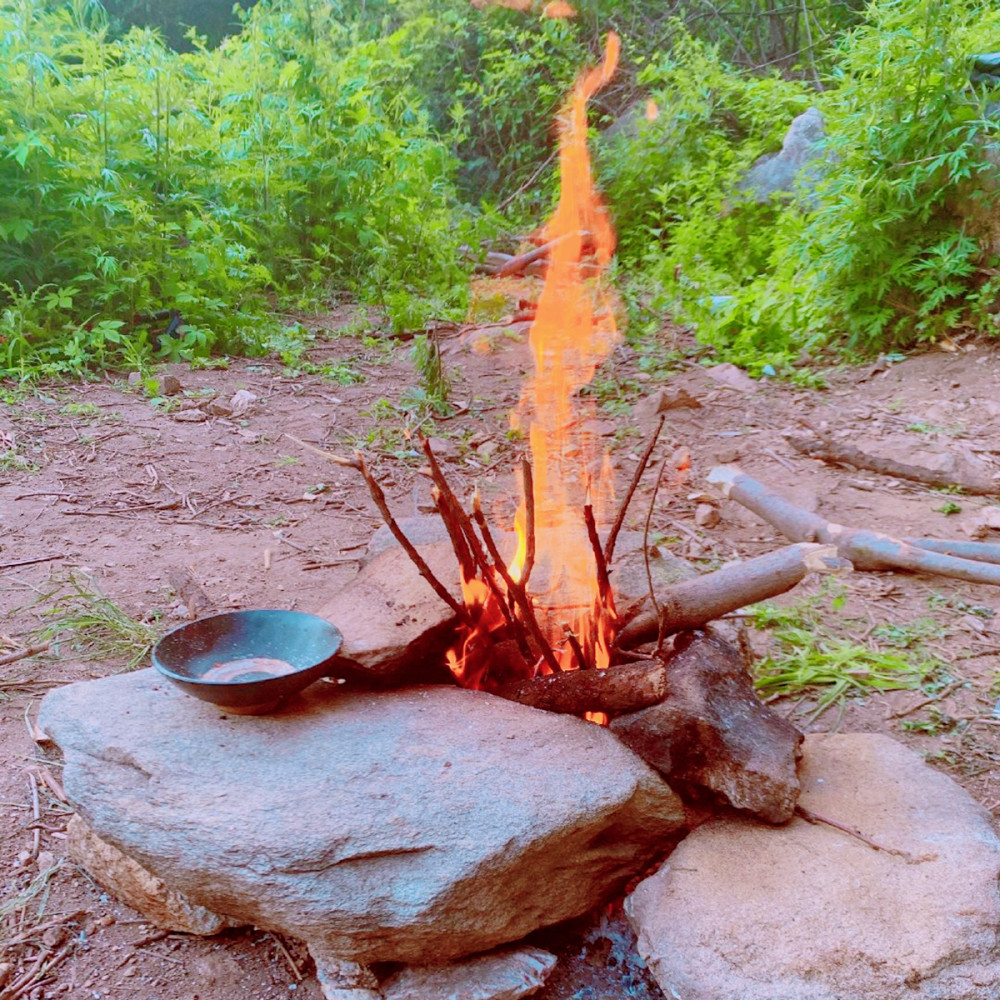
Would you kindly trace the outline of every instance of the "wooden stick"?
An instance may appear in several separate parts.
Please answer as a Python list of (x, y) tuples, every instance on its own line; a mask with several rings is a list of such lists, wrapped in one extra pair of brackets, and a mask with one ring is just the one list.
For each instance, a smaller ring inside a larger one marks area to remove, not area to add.
[(548, 256), (555, 247), (570, 238), (579, 238), (582, 242), (593, 235), (587, 231), (566, 233), (531, 250), (513, 257), (501, 266), (496, 272), (496, 277), (501, 278), (513, 275), (522, 271), (535, 261)]
[(586, 711), (623, 712), (635, 711), (663, 701), (667, 694), (667, 668), (660, 660), (654, 660), (600, 669), (566, 671), (560, 674), (533, 678), (506, 685), (496, 692), (501, 697), (548, 711), (572, 714), (580, 714)]
[(522, 472), (522, 486), (524, 495), (525, 513), (526, 551), (524, 565), (521, 575), (521, 581), (526, 591), (534, 564), (536, 549), (535, 504), (533, 480), (533, 470), (531, 462), (526, 456), (522, 456), (521, 464)]
[(543, 658), (553, 673), (559, 673), (562, 669), (542, 631), (535, 615), (532, 602), (521, 584), (511, 577), (494, 541), (481, 506), (478, 492), (474, 496), (473, 507), (475, 520), (482, 534), (484, 542), (508, 590), (513, 597), (524, 619), (525, 624), (538, 647)]
[(958, 540), (947, 540), (924, 538), (905, 537), (901, 539), (906, 543), (929, 551), (979, 562), (1000, 563), (1000, 544)]
[(612, 564), (617, 537), (623, 525), (627, 510), (655, 447), (665, 422), (665, 414), (661, 414), (657, 424), (648, 441), (646, 447), (634, 472), (632, 480), (619, 508), (604, 548), (604, 562), (608, 565)]
[(588, 502), (584, 506), (584, 519), (595, 562), (598, 588), (598, 600), (603, 608), (611, 609), (611, 590), (607, 564), (605, 560), (598, 533), (592, 505)]
[(899, 849), (886, 847), (873, 840), (855, 828), (836, 820), (814, 812), (798, 803), (795, 808), (795, 813), (811, 824), (823, 824), (842, 832), (856, 839), (875, 850), (901, 857), (909, 863), (913, 864), (936, 859), (936, 855), (930, 856), (916, 857), (908, 852)]
[(562, 627), (564, 635), (573, 652), (580, 670), (590, 669), (591, 665), (587, 660), (578, 638), (569, 625), (564, 623)]
[(671, 586), (658, 595), (661, 611), (658, 616), (651, 608), (644, 608), (619, 630), (616, 640), (617, 647), (628, 649), (679, 631), (698, 628), (736, 609), (776, 596), (789, 590), (810, 572), (833, 572), (850, 565), (836, 558), (836, 551), (832, 546), (798, 543), (774, 551)]
[(0, 563), (0, 570), (4, 570), (24, 566), (64, 559), (66, 555), (50, 555), (46, 556), (19, 560), (4, 563)]
[(1000, 485), (986, 478), (961, 477), (946, 472), (908, 464), (889, 458), (870, 455), (852, 445), (836, 440), (811, 427), (818, 439), (809, 439), (786, 434), (789, 444), (802, 454), (833, 464), (841, 464), (931, 486), (959, 486), (967, 493), (979, 495), (995, 495), (1000, 492)]
[(19, 650), (0, 656), (0, 666), (6, 665), (38, 654), (47, 651), (50, 647), (49, 641), (44, 643)]
[(529, 665), (535, 661), (525, 629), (517, 619), (514, 610), (513, 595), (509, 588), (504, 592), (497, 583), (496, 576), (503, 561), (497, 557), (494, 566), (487, 560), (471, 522), (451, 488), (439, 464), (428, 439), (421, 435), (420, 442), (430, 465), (431, 475), (441, 502), (436, 498), (439, 513), (445, 526), (466, 580), (475, 578), (477, 565), (481, 577), (491, 591), (498, 604), (521, 654)]
[(723, 494), (751, 510), (793, 541), (815, 541), (835, 545), (839, 554), (859, 569), (870, 570), (901, 569), (940, 575), (976, 583), (1000, 585), (1000, 565), (955, 557), (912, 545), (888, 535), (867, 529), (854, 529), (825, 520), (792, 504), (734, 466), (720, 466), (709, 472), (708, 481), (723, 488)]
[[(36, 824), (41, 818), (40, 800), (39, 795), (38, 782), (34, 772), (28, 771), (28, 778), (31, 796), (32, 812)], [(40, 848), (40, 842), (41, 832), (37, 825), (33, 830), (33, 840), (31, 854), (31, 859), (37, 859)]]
[(423, 578), (427, 581), (437, 594), (455, 613), (463, 623), (471, 627), (473, 623), (468, 608), (454, 597), (447, 588), (433, 573), (419, 552), (399, 526), (389, 508), (383, 491), (369, 469), (361, 452), (356, 452), (357, 467), (364, 478), (370, 493), (384, 520), (394, 537), (414, 564)]

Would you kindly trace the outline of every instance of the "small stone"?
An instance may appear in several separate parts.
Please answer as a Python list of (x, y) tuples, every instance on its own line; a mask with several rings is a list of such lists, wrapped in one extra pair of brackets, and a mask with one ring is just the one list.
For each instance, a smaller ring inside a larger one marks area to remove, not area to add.
[(206, 409), (211, 416), (222, 417), (228, 417), (232, 415), (233, 411), (231, 406), (226, 402), (221, 400), (213, 399), (207, 405)]
[(163, 396), (171, 396), (176, 395), (181, 392), (182, 388), (180, 380), (174, 375), (164, 375), (159, 380), (158, 386), (159, 394)]
[(428, 442), (434, 454), (438, 461), (451, 462), (458, 462), (461, 457), (461, 449), (455, 440), (449, 438), (435, 437), (431, 437)]
[(696, 526), (707, 529), (712, 528), (718, 525), (720, 521), (720, 514), (718, 509), (714, 504), (704, 503), (699, 503), (696, 507), (694, 519)]
[(192, 423), (199, 422), (204, 422), (208, 419), (208, 415), (203, 411), (199, 409), (188, 409), (175, 412), (171, 414), (172, 419), (177, 422), (188, 422)]
[(54, 854), (44, 850), (39, 852), (35, 863), (39, 872), (45, 872), (54, 868), (57, 864), (57, 860)]

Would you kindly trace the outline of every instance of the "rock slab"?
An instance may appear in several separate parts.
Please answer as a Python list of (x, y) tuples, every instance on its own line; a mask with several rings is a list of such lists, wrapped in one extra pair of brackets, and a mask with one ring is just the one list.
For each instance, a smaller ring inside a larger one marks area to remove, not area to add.
[(494, 952), (443, 966), (409, 967), (395, 974), (382, 985), (384, 1000), (519, 1000), (536, 992), (543, 986), (557, 963), (556, 956), (537, 947), (522, 947)]
[(661, 778), (599, 726), (522, 707), (480, 692), (438, 686), (352, 695), (327, 684), (316, 684), (272, 715), (232, 717), (179, 691), (151, 669), (63, 687), (45, 696), (39, 723), (64, 751), (66, 795), (93, 831), (196, 906), (234, 920), (288, 933), (307, 942), (314, 954), (360, 962), (390, 961), (424, 965), (451, 960), (519, 939), (534, 929), (584, 913), (657, 857), (665, 840), (683, 821), (683, 806)]
[(666, 777), (682, 796), (697, 803), (706, 798), (750, 813), (771, 823), (782, 823), (791, 818), (800, 792), (797, 763), (802, 736), (793, 725), (760, 702), (739, 650), (710, 630), (681, 633), (676, 639), (674, 651), (667, 663), (667, 698), (656, 705), (617, 717), (611, 724), (612, 731), (629, 747)]
[(956, 782), (927, 766), (919, 756), (887, 737), (873, 734), (807, 735), (801, 769), (803, 807), (854, 828), (887, 850), (878, 850), (830, 826), (796, 819), (784, 828), (765, 827), (749, 821), (719, 820), (706, 823), (688, 836), (657, 873), (640, 884), (626, 902), (626, 910), (638, 934), (638, 946), (668, 999), (683, 1000), (996, 1000), (1000, 997), (1000, 843), (989, 816)]

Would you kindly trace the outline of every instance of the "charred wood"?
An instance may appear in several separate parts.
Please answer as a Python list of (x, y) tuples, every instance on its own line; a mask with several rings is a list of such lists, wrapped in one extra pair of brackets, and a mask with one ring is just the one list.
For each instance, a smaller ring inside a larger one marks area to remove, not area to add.
[(667, 669), (660, 659), (627, 664), (602, 669), (578, 670), (528, 679), (506, 685), (496, 691), (499, 696), (529, 706), (557, 713), (580, 714), (589, 711), (601, 711), (609, 713), (631, 712), (661, 702), (667, 693)]

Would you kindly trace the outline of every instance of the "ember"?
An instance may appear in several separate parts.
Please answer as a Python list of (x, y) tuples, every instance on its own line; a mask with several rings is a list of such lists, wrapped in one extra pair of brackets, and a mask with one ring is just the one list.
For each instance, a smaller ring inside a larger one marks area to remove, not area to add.
[[(538, 606), (539, 627), (544, 638), (541, 655), (532, 651), (522, 660), (522, 676), (609, 665), (616, 615), (595, 526), (612, 492), (608, 464), (598, 471), (595, 443), (585, 429), (588, 412), (576, 394), (591, 381), (597, 366), (608, 356), (618, 336), (611, 306), (600, 281), (614, 250), (614, 236), (605, 209), (593, 188), (587, 144), (586, 102), (613, 76), (621, 44), (611, 32), (602, 65), (584, 74), (575, 86), (560, 123), (561, 190), (559, 204), (540, 238), (550, 247), (548, 272), (529, 337), (536, 367), (511, 423), (527, 432), (532, 462), (522, 468), (522, 501), (516, 517), (517, 552), (500, 581), (483, 579), (477, 559), (463, 564), (463, 594), (476, 625), (448, 658), (452, 671), (465, 687), (487, 687), (489, 664), (485, 654), (517, 615), (525, 616), (525, 603)], [(543, 583), (537, 598), (527, 595), (530, 574), (537, 564)], [(476, 519), (482, 531), (486, 526), (477, 502)]]

